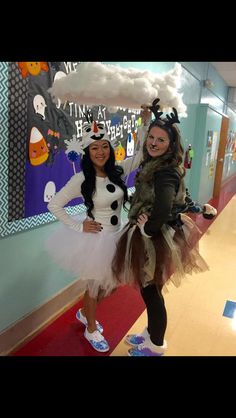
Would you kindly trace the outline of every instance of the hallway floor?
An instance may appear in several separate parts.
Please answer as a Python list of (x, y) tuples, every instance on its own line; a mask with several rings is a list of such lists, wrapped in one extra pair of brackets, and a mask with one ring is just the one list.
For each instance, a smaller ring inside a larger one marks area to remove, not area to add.
[[(236, 224), (235, 220), (236, 214), (236, 196), (234, 196), (208, 229), (199, 242), (200, 251), (210, 267), (210, 271), (191, 276), (179, 289), (170, 284), (169, 293), (164, 294), (168, 315), (168, 324), (166, 334), (168, 349), (165, 356), (236, 356)], [(128, 333), (137, 333), (143, 330), (146, 323), (146, 309), (130, 329)], [(111, 356), (126, 356), (129, 346), (122, 340), (112, 353)], [(231, 307), (235, 305), (235, 318), (231, 318), (222, 314), (233, 315)], [(234, 302), (230, 305), (229, 301)]]

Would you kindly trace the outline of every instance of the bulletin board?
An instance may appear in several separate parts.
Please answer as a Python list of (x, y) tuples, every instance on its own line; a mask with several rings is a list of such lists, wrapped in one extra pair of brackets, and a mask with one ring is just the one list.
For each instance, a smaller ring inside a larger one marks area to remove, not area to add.
[[(73, 174), (80, 171), (80, 156), (68, 152), (74, 141), (80, 141), (82, 134), (82, 125), (86, 119), (84, 113), (89, 108), (85, 105), (78, 105), (68, 102), (63, 104), (59, 101), (53, 102), (48, 90), (56, 78), (63, 77), (75, 70), (79, 62), (0, 62), (0, 120), (1, 198), (1, 213), (0, 236), (2, 237), (53, 221), (54, 217), (47, 209), (48, 203), (55, 193), (63, 187)], [(119, 108), (116, 114), (110, 113), (106, 107), (101, 105), (92, 108), (94, 119), (105, 123), (110, 139), (115, 150), (116, 159), (123, 159), (133, 155), (136, 138), (137, 126), (140, 122), (140, 111)], [(67, 213), (74, 214), (84, 210), (82, 199), (74, 199), (67, 208)], [(132, 187), (132, 175), (128, 186)]]

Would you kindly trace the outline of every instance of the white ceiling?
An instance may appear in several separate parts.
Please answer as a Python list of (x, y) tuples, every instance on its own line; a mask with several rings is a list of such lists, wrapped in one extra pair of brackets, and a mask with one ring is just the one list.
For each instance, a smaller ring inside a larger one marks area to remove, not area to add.
[(210, 63), (214, 66), (218, 73), (224, 80), (229, 87), (236, 87), (236, 62), (212, 62)]

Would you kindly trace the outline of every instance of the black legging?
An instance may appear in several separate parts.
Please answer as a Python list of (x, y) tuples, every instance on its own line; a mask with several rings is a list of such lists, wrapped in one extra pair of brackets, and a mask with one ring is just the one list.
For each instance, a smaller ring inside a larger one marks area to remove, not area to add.
[(163, 345), (164, 340), (164, 336), (167, 325), (167, 314), (165, 306), (164, 299), (161, 293), (161, 290), (158, 289), (155, 284), (151, 284), (141, 289), (141, 294), (145, 303), (147, 308), (148, 324), (148, 331), (150, 335), (150, 338), (153, 343), (154, 344), (159, 346)]

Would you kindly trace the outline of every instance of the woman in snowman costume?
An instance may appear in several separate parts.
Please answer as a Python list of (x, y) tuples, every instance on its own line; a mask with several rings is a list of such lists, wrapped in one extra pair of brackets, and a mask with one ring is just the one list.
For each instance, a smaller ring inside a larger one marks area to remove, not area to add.
[[(49, 211), (57, 217), (64, 225), (57, 230), (49, 240), (48, 247), (52, 256), (60, 266), (70, 272), (86, 285), (83, 308), (77, 312), (76, 317), (86, 326), (84, 336), (96, 351), (105, 352), (109, 350), (109, 345), (102, 333), (103, 329), (101, 324), (96, 321), (96, 309), (98, 301), (103, 297), (110, 294), (119, 285), (112, 275), (111, 266), (117, 242), (124, 231), (121, 216), (122, 208), (128, 200), (127, 188), (124, 181), (128, 174), (139, 166), (143, 156), (141, 142), (145, 138), (147, 131), (146, 123), (150, 117), (148, 110), (144, 109), (141, 114), (143, 124), (138, 130), (136, 150), (134, 156), (122, 161), (117, 164), (115, 160), (115, 154), (108, 134), (103, 123), (94, 122), (91, 112), (87, 116), (88, 122), (84, 125), (81, 146), (81, 171), (73, 176), (68, 182), (54, 197), (48, 205)], [(87, 210), (81, 217), (68, 216), (64, 208), (71, 200), (82, 196)]]

